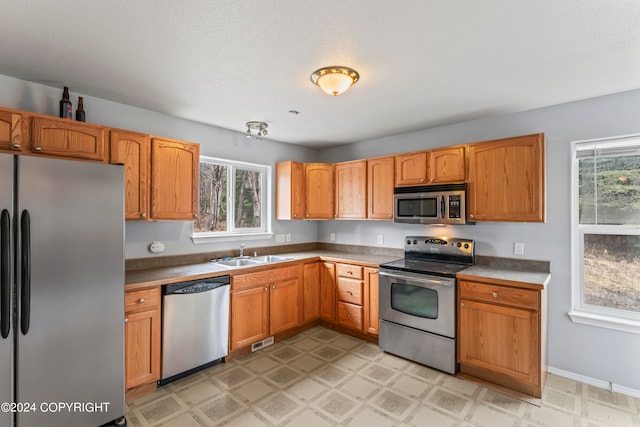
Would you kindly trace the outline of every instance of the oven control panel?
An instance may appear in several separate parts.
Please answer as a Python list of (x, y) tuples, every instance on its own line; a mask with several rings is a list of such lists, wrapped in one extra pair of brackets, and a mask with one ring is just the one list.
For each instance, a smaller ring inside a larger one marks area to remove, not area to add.
[(421, 236), (407, 236), (405, 239), (405, 254), (410, 253), (416, 255), (440, 254), (450, 256), (473, 257), (474, 253), (474, 241), (467, 239), (439, 237)]

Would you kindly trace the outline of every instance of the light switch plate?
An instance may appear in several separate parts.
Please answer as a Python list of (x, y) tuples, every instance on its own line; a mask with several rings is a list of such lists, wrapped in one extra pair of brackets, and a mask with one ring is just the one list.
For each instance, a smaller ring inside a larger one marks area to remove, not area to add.
[(514, 245), (514, 254), (517, 255), (524, 255), (524, 243), (520, 242), (515, 242)]

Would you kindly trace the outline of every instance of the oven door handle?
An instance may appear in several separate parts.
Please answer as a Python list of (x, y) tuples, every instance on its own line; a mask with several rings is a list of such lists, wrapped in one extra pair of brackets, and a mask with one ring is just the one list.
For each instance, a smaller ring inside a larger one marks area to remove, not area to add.
[(418, 283), (433, 285), (438, 285), (442, 286), (453, 287), (456, 281), (452, 279), (448, 280), (430, 279), (431, 278), (420, 277), (405, 275), (394, 272), (395, 273), (388, 273), (383, 271), (379, 271), (378, 275), (388, 277), (410, 281)]

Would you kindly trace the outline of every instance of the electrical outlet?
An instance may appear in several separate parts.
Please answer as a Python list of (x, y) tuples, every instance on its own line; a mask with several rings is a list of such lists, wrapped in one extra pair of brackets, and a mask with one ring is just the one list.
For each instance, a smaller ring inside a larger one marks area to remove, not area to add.
[(514, 254), (517, 255), (524, 255), (524, 243), (520, 242), (515, 242), (514, 245)]
[(331, 241), (335, 241), (336, 239), (336, 233), (330, 233), (330, 239)]
[(285, 241), (285, 234), (276, 234), (275, 237), (275, 243), (284, 243)]
[(287, 233), (286, 236), (286, 242), (291, 242), (292, 238), (292, 237), (290, 233)]
[(377, 244), (379, 245), (383, 245), (384, 243), (384, 236), (382, 235), (378, 235), (377, 238)]

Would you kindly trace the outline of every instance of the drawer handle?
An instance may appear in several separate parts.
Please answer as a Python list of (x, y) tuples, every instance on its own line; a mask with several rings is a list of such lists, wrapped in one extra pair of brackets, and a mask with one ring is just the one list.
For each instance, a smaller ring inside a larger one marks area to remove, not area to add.
[(353, 275), (353, 272), (349, 270), (348, 269), (347, 274), (352, 275)]
[(495, 292), (493, 292), (492, 295), (495, 299), (496, 298), (498, 297), (498, 294)]
[(351, 318), (351, 316), (348, 312), (346, 316), (347, 318)]
[(138, 301), (138, 303), (144, 303), (145, 301), (145, 299), (144, 298), (140, 298)]
[(346, 291), (347, 294), (352, 295), (354, 294), (350, 291)]

